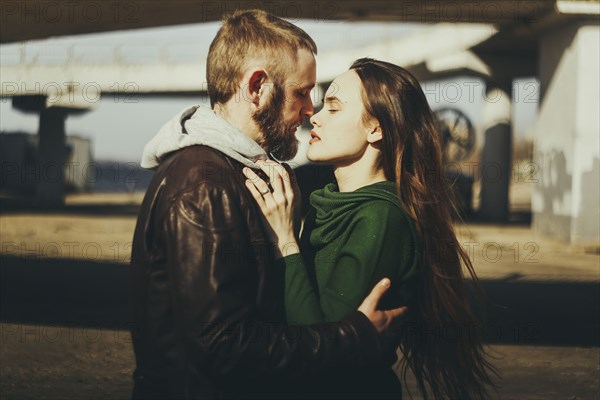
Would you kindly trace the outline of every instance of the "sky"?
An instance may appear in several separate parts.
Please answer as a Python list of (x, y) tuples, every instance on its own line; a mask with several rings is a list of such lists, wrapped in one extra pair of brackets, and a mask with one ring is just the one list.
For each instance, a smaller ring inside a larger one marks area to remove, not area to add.
[[(173, 62), (205, 59), (210, 44), (219, 27), (219, 22), (206, 23), (74, 36), (11, 44), (0, 45), (0, 64), (7, 65), (18, 63), (23, 51), (25, 63), (64, 64), (70, 56), (82, 61), (108, 63), (115, 57), (113, 48), (121, 48), (120, 56), (125, 55), (130, 62), (153, 63), (160, 57), (167, 57)], [(109, 95), (103, 97), (92, 111), (68, 117), (66, 124), (67, 134), (90, 138), (93, 142), (94, 160), (139, 161), (144, 146), (165, 122), (182, 109), (191, 104), (205, 102), (205, 98), (188, 96), (166, 97), (129, 97)], [(383, 40), (397, 38), (417, 31), (422, 25), (411, 23), (319, 21), (301, 21), (293, 21), (311, 35), (317, 44), (320, 54), (335, 50), (357, 48)], [(480, 128), (485, 85), (482, 80), (466, 77), (457, 77), (451, 80), (423, 82), (423, 88), (433, 109), (450, 106), (461, 109), (472, 121), (476, 128)], [(516, 137), (527, 137), (535, 118), (539, 85), (533, 79), (523, 79), (515, 82), (519, 98), (513, 98), (513, 129)], [(22, 131), (34, 133), (38, 130), (38, 117), (34, 114), (25, 114), (12, 108), (10, 99), (3, 97), (0, 101), (0, 131)], [(156, 49), (161, 47), (169, 50), (160, 54)]]

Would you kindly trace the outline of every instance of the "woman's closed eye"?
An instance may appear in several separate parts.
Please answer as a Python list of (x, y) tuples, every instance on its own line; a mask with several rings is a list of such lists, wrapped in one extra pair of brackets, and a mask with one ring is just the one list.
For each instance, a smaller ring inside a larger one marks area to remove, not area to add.
[(341, 110), (339, 109), (341, 108), (336, 108), (341, 105), (339, 99), (336, 98), (338, 97), (328, 97), (323, 100), (324, 104), (324, 108), (331, 114), (333, 114)]

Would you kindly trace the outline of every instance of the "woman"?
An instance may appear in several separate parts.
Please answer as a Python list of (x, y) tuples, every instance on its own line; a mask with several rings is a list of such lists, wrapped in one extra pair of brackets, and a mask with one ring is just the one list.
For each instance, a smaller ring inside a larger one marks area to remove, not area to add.
[[(410, 369), (414, 373), (418, 388), (424, 397), (468, 399), (485, 397), (495, 370), (488, 362), (468, 302), (462, 263), (476, 284), (477, 279), (470, 260), (459, 244), (452, 227), (451, 217), (453, 209), (444, 177), (439, 139), (432, 113), (417, 80), (405, 70), (393, 64), (369, 59), (359, 59), (347, 72), (336, 78), (326, 93), (323, 109), (311, 118), (313, 129), (307, 156), (313, 162), (332, 164), (337, 182), (311, 193), (310, 201), (313, 208), (306, 219), (299, 246), (294, 231), (294, 192), (286, 171), (273, 162), (261, 162), (261, 168), (270, 175), (272, 189), (250, 169), (245, 169), (246, 183), (264, 214), (282, 255), (280, 267), (285, 268), (285, 299), (286, 315), (290, 324), (308, 324), (338, 320), (356, 308), (375, 283), (384, 277), (390, 277), (392, 285), (383, 307), (408, 305), (411, 315), (399, 344), (403, 357), (403, 376)], [(309, 394), (331, 397), (401, 397), (401, 387), (389, 364), (366, 371), (340, 370), (318, 379), (309, 389)]]

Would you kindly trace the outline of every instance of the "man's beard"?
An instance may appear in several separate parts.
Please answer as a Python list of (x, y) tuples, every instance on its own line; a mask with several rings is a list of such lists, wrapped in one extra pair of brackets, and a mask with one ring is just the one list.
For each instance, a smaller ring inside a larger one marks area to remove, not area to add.
[(275, 84), (273, 88), (271, 99), (266, 105), (252, 114), (252, 118), (256, 123), (263, 136), (260, 144), (266, 151), (271, 153), (277, 160), (284, 161), (292, 159), (296, 154), (298, 150), (298, 141), (295, 136), (291, 132), (293, 126), (287, 126), (283, 120), (283, 107), (286, 100), (283, 86)]

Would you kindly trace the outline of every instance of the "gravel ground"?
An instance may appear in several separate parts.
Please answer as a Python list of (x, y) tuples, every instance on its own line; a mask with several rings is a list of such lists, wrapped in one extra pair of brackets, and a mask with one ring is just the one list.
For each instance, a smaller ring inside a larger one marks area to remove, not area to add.
[[(61, 326), (1, 323), (0, 330), (2, 345), (0, 352), (0, 398), (5, 399), (129, 399), (134, 360), (128, 331)], [(502, 372), (503, 378), (499, 392), (491, 398), (498, 399), (598, 399), (600, 391), (600, 348), (506, 345), (495, 345), (490, 348), (498, 358), (495, 363)]]

